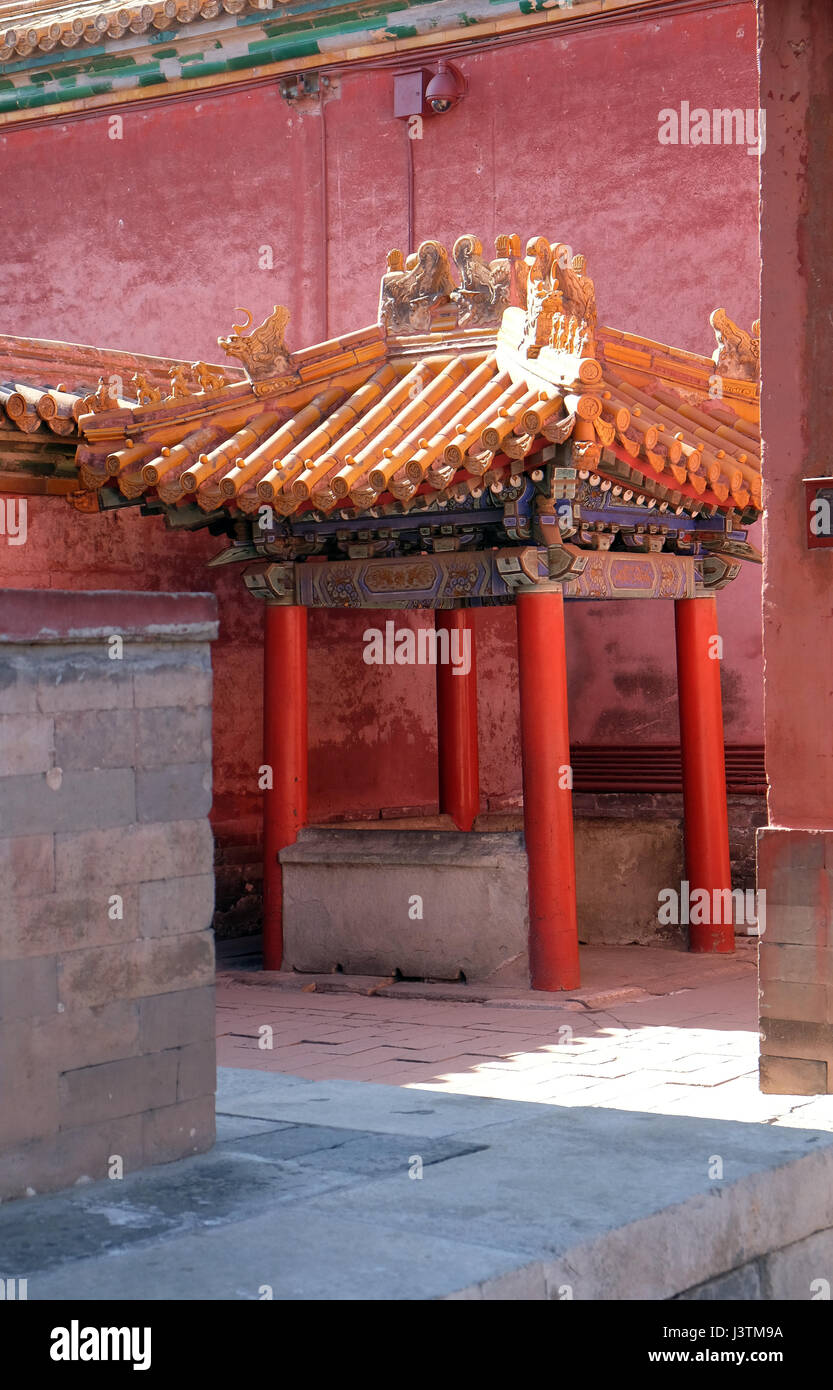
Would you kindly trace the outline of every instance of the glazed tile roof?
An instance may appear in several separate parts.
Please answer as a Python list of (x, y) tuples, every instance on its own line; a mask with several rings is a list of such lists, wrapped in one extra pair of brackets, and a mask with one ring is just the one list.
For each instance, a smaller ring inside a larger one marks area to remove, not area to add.
[[(0, 492), (65, 493), (79, 490), (76, 454), (80, 437), (77, 420), (90, 409), (86, 402), (103, 382), (120, 397), (131, 392), (134, 375), (139, 372), (162, 393), (170, 389), (170, 371), (192, 365), (173, 359), (151, 357), (83, 345), (0, 335)], [(224, 367), (229, 379), (243, 379), (242, 370)]]
[[(119, 38), (129, 33), (141, 34), (153, 29), (166, 31), (199, 18), (212, 19), (224, 13), (231, 15), (273, 7), (254, 0), (149, 0), (145, 3), (104, 3), (100, 0), (78, 0), (74, 3), (62, 4), (39, 2), (22, 4), (18, 2), (0, 5), (0, 61), (16, 55), (24, 58), (36, 50), (49, 52), (58, 47), (70, 48), (80, 44), (99, 44), (107, 38)], [(276, 8), (279, 0), (272, 0)]]
[[(425, 242), (407, 263), (396, 251), (388, 259), (376, 325), (291, 354), (282, 341), (288, 315), (278, 308), (252, 332), (238, 329), (218, 342), (245, 370), (215, 367), (92, 353), (86, 373), (121, 362), (118, 399), (112, 400), (104, 373), (98, 394), (58, 390), (43, 369), (0, 387), (7, 430), (53, 432), (74, 447), (75, 502), (84, 508), (141, 503), (181, 525), (183, 515), (213, 523), (255, 517), (265, 505), (280, 517), (316, 521), (442, 509), (474, 496), (504, 507), (534, 485), (540, 510), (574, 494), (578, 485), (659, 517), (728, 517), (747, 525), (762, 509), (755, 325), (748, 335), (717, 310), (715, 361), (596, 324), (595, 290), (582, 257), (564, 259), (564, 246), (533, 238), (522, 256), (517, 237), (500, 237), (497, 258), (487, 263), (475, 237), (460, 237), (451, 255), (437, 242)], [(576, 543), (609, 546), (619, 527), (599, 527), (608, 537), (579, 530)], [(0, 374), (4, 342), (35, 363), (37, 344), (0, 339)]]
[(280, 72), (297, 78), (299, 71), (376, 55), (385, 50), (404, 53), (447, 41), (470, 44), (499, 32), (614, 16), (624, 8), (655, 7), (659, 0), (581, 0), (576, 6), (541, 0), (436, 0), (143, 0), (74, 0), (0, 0), (0, 58), (4, 79), (0, 93), (0, 121), (36, 120), (48, 108), (79, 109), (79, 104), (107, 104), (159, 94), (160, 89), (239, 81), (245, 71), (253, 77)]
[[(309, 15), (320, 11), (325, 21), (334, 13), (344, 15), (346, 34), (354, 44), (366, 36), (380, 40), (405, 36), (416, 26), (413, 14), (409, 27), (400, 23), (403, 9), (431, 10), (420, 30), (430, 31), (440, 27), (437, 0), (415, 0), (408, 7), (399, 3), (357, 3), (353, 0), (319, 0), (318, 5), (293, 4), (291, 0), (142, 0), (77, 0), (64, 4), (51, 0), (8, 0), (0, 5), (0, 62), (13, 54), (24, 58), (36, 49), (49, 53), (58, 46), (70, 47), (156, 31), (168, 32), (197, 21), (260, 14), (271, 11), (274, 19), (284, 12), (303, 17), (297, 27), (304, 33), (315, 34)], [(471, 27), (494, 13), (496, 0), (473, 0), (461, 13), (458, 9), (448, 18)], [(508, 16), (532, 13), (516, 1), (499, 0), (499, 12)], [(637, 8), (651, 0), (618, 0), (618, 4)], [(589, 7), (598, 13), (604, 10), (606, 0), (598, 0)], [(545, 9), (540, 16), (541, 22), (570, 16), (550, 16)]]

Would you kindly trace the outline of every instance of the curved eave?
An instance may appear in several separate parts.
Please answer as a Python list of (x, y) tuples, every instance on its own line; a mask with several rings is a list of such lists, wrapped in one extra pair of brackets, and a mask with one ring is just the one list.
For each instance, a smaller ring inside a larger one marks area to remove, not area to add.
[[(573, 438), (572, 463), (584, 476), (606, 478), (614, 459), (613, 485), (626, 484), (637, 506), (662, 504), (697, 517), (729, 512), (753, 520), (760, 507), (760, 447), (753, 427), (726, 402), (711, 402), (703, 391), (677, 389), (666, 376), (649, 378), (548, 348), (528, 359), (522, 339), (522, 310), (507, 310), (499, 335), (440, 332), (391, 341), (377, 325), (295, 354), (293, 375), (254, 386), (242, 381), (212, 393), (140, 407), (134, 405), (80, 417), (79, 482), (89, 493), (107, 489), (109, 504), (148, 501), (167, 509), (196, 508), (209, 520), (253, 517), (266, 504), (281, 517), (361, 517), (408, 510), (421, 497), (443, 505), (488, 487), (497, 500), (541, 469), (542, 451)], [(708, 359), (692, 359), (704, 385), (708, 382)]]

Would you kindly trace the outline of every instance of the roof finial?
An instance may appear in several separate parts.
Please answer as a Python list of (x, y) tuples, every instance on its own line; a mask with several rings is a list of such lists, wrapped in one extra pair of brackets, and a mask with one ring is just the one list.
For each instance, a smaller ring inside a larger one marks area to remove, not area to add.
[(731, 320), (724, 309), (720, 308), (713, 311), (709, 321), (714, 331), (717, 345), (712, 357), (718, 374), (738, 379), (757, 380), (759, 375), (760, 357), (760, 319), (752, 323), (752, 333), (748, 333)]

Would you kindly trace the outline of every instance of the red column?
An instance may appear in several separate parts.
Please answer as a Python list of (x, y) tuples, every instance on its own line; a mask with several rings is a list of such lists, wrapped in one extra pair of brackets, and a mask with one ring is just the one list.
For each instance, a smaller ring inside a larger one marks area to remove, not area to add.
[[(449, 654), (460, 657), (470, 652), (470, 669), (463, 674), (461, 666), (437, 660), (437, 711), (440, 811), (451, 815), (459, 829), (466, 831), (471, 830), (479, 810), (479, 781), (476, 662), (473, 620), (470, 610), (436, 610), (435, 622), (437, 633), (448, 632)], [(442, 651), (438, 636), (438, 657)]]
[(576, 988), (580, 984), (568, 719), (566, 661), (563, 596), (559, 591), (522, 593), (517, 599), (517, 612), (525, 835), (528, 864), (530, 934), (529, 941), (532, 988), (551, 991)]
[[(675, 601), (676, 640), (684, 806), (685, 862), (690, 895), (697, 889), (709, 890), (709, 918), (713, 917), (714, 890), (731, 890), (731, 878), (719, 657), (717, 653), (717, 617), (714, 596)], [(734, 932), (732, 922), (710, 922), (690, 925), (690, 950), (698, 952), (733, 952)]]
[(307, 818), (307, 613), (304, 607), (269, 604), (266, 610), (264, 661), (264, 762), (271, 770), (272, 788), (264, 790), (264, 889), (263, 937), (264, 969), (280, 970), (283, 954), (282, 889), (282, 871), (277, 857), (279, 850), (293, 843)]

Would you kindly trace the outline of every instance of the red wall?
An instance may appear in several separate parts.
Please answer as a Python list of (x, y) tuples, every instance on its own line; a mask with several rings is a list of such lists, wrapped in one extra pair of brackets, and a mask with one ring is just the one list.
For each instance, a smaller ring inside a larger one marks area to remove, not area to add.
[[(407, 240), (406, 130), (392, 115), (392, 75), (345, 71), (326, 109), (329, 319), (324, 323), (320, 116), (287, 107), (274, 83), (224, 96), (202, 96), (124, 112), (123, 140), (110, 140), (106, 114), (0, 134), (0, 184), (13, 191), (14, 213), (0, 228), (6, 332), (217, 361), (216, 336), (230, 329), (236, 305), (249, 306), (257, 321), (278, 301), (291, 307), (290, 346), (299, 346), (374, 320), (385, 251)], [(414, 143), (416, 240), (475, 231), (489, 254), (497, 231), (567, 241), (587, 255), (603, 322), (697, 351), (713, 351), (708, 315), (719, 304), (746, 327), (757, 314), (757, 161), (742, 147), (660, 146), (657, 111), (689, 101), (692, 107), (756, 107), (755, 12), (745, 4), (497, 46), (457, 60), (470, 83), (467, 98), (449, 114), (425, 120), (423, 141)], [(0, 584), (214, 590), (220, 599), (221, 635), (215, 651), (215, 812), (223, 821), (254, 802), (260, 750), (260, 611), (233, 574), (204, 570), (203, 563), (223, 542), (165, 531), (162, 521), (124, 513), (89, 519), (55, 502), (31, 502), (28, 545), (0, 550)], [(433, 687), (430, 671), (363, 666), (360, 633), (377, 618), (359, 614), (311, 614), (311, 814), (430, 803), (435, 798)], [(596, 742), (675, 740), (678, 736), (671, 605), (571, 604), (568, 614), (573, 738)], [(516, 791), (520, 785), (513, 612), (495, 609), (478, 614), (483, 789), (491, 797)], [(723, 632), (727, 739), (732, 742), (761, 742), (760, 572), (751, 568), (718, 600)], [(274, 270), (257, 266), (262, 246), (273, 247)]]
[[(802, 478), (830, 474), (833, 415), (829, 367), (833, 343), (833, 271), (830, 254), (833, 189), (830, 182), (831, 112), (833, 105), (833, 10), (817, 13), (793, 0), (765, 4), (761, 17), (761, 88), (771, 106), (773, 138), (762, 163), (763, 426), (767, 516), (767, 552), (764, 589), (764, 637), (767, 657), (766, 714), (769, 823), (773, 826), (830, 830), (833, 825), (833, 743), (830, 730), (833, 681), (833, 553), (827, 548), (808, 549)], [(812, 923), (818, 962), (829, 952), (830, 882), (805, 837), (794, 836), (789, 844), (773, 839), (767, 854), (767, 890), (775, 902), (802, 904), (794, 910)], [(828, 1063), (833, 1087), (833, 1056)], [(776, 895), (787, 884), (788, 897)]]

